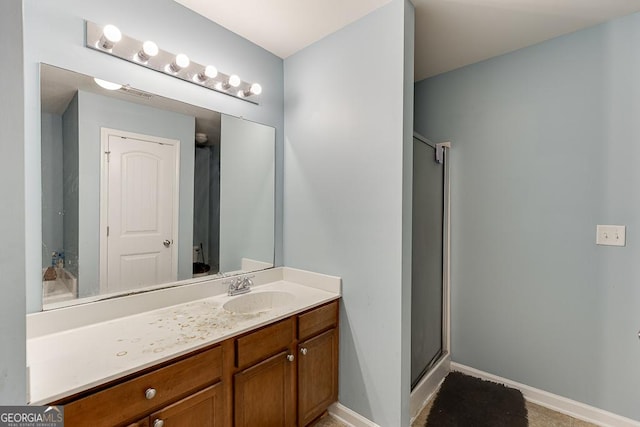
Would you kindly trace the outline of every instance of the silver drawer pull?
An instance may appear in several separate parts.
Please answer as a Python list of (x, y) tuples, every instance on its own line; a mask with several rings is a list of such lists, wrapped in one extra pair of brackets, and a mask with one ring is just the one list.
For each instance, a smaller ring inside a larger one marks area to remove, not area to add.
[(155, 421), (154, 419), (153, 427), (163, 427), (164, 425), (164, 421), (161, 419), (156, 419)]
[(287, 354), (287, 359), (289, 362), (293, 362), (295, 358), (294, 355), (290, 354), (288, 356)]
[[(145, 395), (146, 399), (150, 400), (154, 398), (155, 397), (157, 393), (155, 389), (153, 388), (149, 388), (145, 391)], [(154, 427), (156, 427), (155, 425)]]
[(299, 349), (301, 350), (299, 351), (303, 354), (301, 355), (306, 355), (308, 351), (308, 349), (303, 347)]

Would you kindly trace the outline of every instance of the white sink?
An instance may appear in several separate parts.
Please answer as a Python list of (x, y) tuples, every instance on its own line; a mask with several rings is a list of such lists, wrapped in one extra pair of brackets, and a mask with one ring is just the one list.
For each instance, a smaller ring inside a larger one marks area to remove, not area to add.
[(249, 293), (238, 296), (223, 304), (223, 309), (229, 312), (239, 314), (251, 314), (270, 311), (274, 309), (284, 307), (290, 305), (294, 299), (294, 295), (288, 292), (280, 291), (252, 291)]

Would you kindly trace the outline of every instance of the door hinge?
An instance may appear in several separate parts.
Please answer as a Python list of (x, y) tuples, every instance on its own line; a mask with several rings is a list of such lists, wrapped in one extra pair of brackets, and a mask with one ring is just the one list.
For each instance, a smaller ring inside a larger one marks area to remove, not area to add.
[(108, 238), (110, 230), (109, 226), (108, 225), (106, 228), (106, 235)]
[(443, 164), (445, 159), (444, 160), (445, 154), (445, 148), (450, 148), (451, 146), (449, 142), (442, 142), (444, 143), (439, 143), (435, 144), (435, 161), (440, 164)]
[(106, 161), (107, 162), (111, 161), (110, 160), (110, 153), (112, 152), (108, 151), (105, 151)]
[(444, 162), (444, 148), (442, 145), (438, 144), (436, 144), (435, 151), (435, 161), (440, 164), (443, 164)]

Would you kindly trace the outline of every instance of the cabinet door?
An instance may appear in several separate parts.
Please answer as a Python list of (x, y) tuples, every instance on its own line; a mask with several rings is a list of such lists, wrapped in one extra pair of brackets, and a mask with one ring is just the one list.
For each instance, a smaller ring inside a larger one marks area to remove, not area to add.
[(337, 329), (331, 329), (315, 337), (300, 343), (298, 347), (298, 426), (305, 426), (325, 411), (329, 405), (336, 401), (338, 396), (338, 336)]
[(149, 418), (151, 427), (191, 427), (195, 426), (202, 427), (222, 427), (223, 421), (222, 383), (218, 383), (179, 401), (151, 414)]
[(295, 365), (293, 355), (285, 351), (234, 375), (234, 399), (235, 427), (287, 427), (295, 425)]

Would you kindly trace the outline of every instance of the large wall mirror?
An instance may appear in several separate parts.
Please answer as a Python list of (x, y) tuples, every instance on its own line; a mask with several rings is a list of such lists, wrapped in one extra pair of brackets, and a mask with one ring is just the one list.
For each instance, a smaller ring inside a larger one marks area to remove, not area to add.
[(239, 274), (272, 267), (274, 260), (275, 129), (270, 127), (144, 92), (128, 86), (109, 85), (91, 77), (41, 63), (42, 250), (43, 308), (48, 309), (189, 282), (198, 277)]

